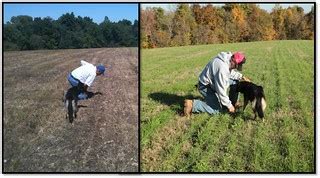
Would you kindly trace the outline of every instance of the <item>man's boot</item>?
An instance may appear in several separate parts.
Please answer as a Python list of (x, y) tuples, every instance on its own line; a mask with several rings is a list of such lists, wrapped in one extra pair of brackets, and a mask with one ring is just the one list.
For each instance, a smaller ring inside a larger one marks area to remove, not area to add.
[(186, 99), (185, 101), (184, 99), (184, 116), (190, 117), (189, 116), (191, 115), (192, 111), (193, 101), (191, 100)]

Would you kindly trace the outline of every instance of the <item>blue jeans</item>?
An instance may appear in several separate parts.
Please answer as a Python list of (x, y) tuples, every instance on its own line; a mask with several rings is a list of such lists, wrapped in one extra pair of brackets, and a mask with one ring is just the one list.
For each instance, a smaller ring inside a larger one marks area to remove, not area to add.
[[(67, 77), (68, 80), (71, 86), (71, 88), (67, 91), (72, 91), (77, 96), (78, 100), (84, 100), (88, 98), (87, 94), (84, 91), (84, 84), (82, 83), (78, 80), (74, 78), (71, 74), (70, 72)], [(71, 92), (66, 92), (69, 93)]]
[[(200, 93), (204, 98), (204, 101), (198, 100), (193, 100), (192, 112), (195, 113), (207, 112), (209, 114), (215, 114), (220, 113), (225, 110), (225, 107), (221, 105), (217, 94), (210, 86), (206, 86), (199, 82), (198, 85), (198, 89)], [(229, 98), (234, 106), (238, 99), (238, 92), (236, 92), (236, 84), (239, 82), (235, 80), (230, 80), (230, 85)]]

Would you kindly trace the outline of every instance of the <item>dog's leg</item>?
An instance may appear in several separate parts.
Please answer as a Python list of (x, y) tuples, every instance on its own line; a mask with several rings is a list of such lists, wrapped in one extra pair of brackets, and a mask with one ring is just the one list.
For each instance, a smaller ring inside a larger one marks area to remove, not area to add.
[(72, 115), (73, 114), (76, 119), (77, 115), (77, 101), (75, 100), (72, 101), (72, 107), (73, 111)]
[[(262, 106), (262, 110), (264, 114), (264, 111), (267, 105), (265, 100), (264, 97), (261, 99)], [(264, 122), (264, 117), (262, 117), (262, 121)]]
[(256, 120), (257, 114), (257, 113), (253, 108), (254, 116), (254, 120)]
[(64, 105), (64, 110), (66, 114), (66, 119), (68, 119), (68, 100), (66, 100), (64, 104), (65, 106)]
[(79, 102), (76, 100), (74, 102), (74, 113), (76, 119), (77, 117), (78, 107), (77, 103)]
[(68, 108), (69, 122), (72, 123), (73, 121), (73, 100), (68, 100)]
[(64, 104), (66, 100), (66, 92), (64, 90), (63, 92), (62, 95), (63, 93), (62, 100)]
[(244, 100), (243, 111), (244, 111), (247, 105), (249, 100), (246, 98)]

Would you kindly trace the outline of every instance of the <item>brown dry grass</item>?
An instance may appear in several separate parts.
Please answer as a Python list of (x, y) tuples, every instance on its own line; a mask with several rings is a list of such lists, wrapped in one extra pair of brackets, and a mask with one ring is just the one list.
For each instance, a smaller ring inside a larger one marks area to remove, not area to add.
[[(138, 48), (102, 48), (98, 49), (52, 50), (13, 52), (4, 52), (4, 117), (3, 121), (4, 129), (3, 155), (4, 167), (4, 172), (105, 172), (134, 172), (138, 170)], [(69, 123), (65, 116), (62, 100), (62, 92), (69, 87), (66, 77), (67, 73), (80, 65), (80, 60), (85, 60), (94, 64), (103, 63), (107, 66), (106, 76), (96, 78), (93, 85), (89, 90), (102, 92), (103, 96), (98, 95), (86, 101), (80, 101), (80, 105), (87, 106), (81, 108), (73, 124)]]

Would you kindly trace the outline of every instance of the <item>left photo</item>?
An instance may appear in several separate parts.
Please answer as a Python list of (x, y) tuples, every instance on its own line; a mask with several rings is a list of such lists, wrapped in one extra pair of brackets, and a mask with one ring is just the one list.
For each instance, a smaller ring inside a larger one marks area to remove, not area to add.
[(3, 31), (2, 56), (3, 113), (2, 118), (2, 173), (9, 173), (115, 173), (133, 173), (139, 171), (138, 108), (139, 72), (138, 23), (139, 3), (10, 3), (2, 3), (2, 27)]

